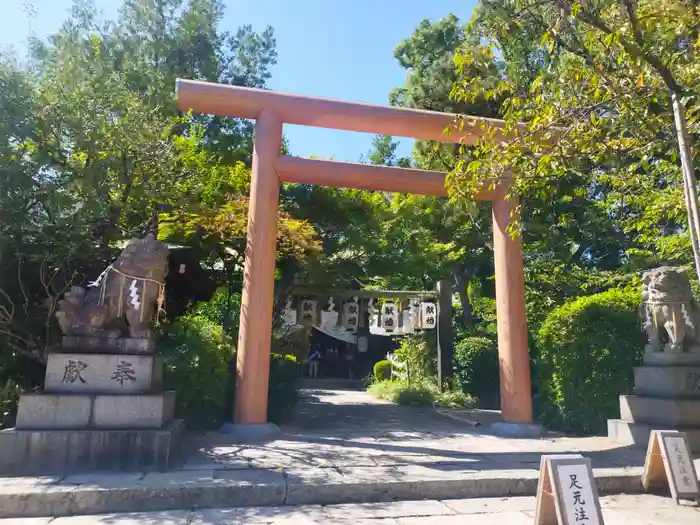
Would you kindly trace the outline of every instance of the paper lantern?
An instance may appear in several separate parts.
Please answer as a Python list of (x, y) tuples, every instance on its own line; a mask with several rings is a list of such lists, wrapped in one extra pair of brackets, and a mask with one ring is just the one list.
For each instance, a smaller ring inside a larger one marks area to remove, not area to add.
[(397, 329), (399, 316), (398, 308), (396, 304), (392, 302), (387, 302), (382, 305), (381, 312), (381, 327), (387, 332), (393, 332)]
[(313, 300), (302, 300), (300, 306), (300, 310), (299, 315), (300, 319), (300, 323), (306, 326), (312, 326), (317, 324), (317, 301)]
[(297, 310), (292, 307), (292, 301), (291, 297), (288, 297), (284, 308), (283, 318), (285, 324), (289, 326), (293, 326), (297, 324)]
[(361, 336), (357, 338), (358, 353), (366, 353), (368, 350), (368, 338), (365, 336)]
[(358, 302), (351, 301), (347, 302), (343, 305), (343, 324), (345, 328), (350, 329), (355, 329), (359, 326), (360, 312), (360, 308)]
[(435, 304), (431, 302), (422, 302), (420, 306), (420, 327), (423, 329), (434, 329), (437, 325), (437, 308)]

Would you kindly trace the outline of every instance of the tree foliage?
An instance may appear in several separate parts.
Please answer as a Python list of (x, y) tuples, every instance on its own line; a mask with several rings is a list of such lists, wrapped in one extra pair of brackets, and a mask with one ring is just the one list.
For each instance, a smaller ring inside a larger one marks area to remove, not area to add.
[[(275, 37), (271, 27), (258, 34), (248, 25), (231, 32), (219, 29), (224, 7), (218, 0), (126, 0), (115, 21), (101, 21), (92, 3), (78, 1), (59, 31), (44, 41), (32, 41), (30, 62), (22, 65), (7, 54), (0, 55), (0, 255), (0, 336), (12, 351), (41, 355), (55, 338), (52, 315), (58, 296), (72, 284), (80, 284), (110, 261), (125, 240), (159, 227), (162, 240), (187, 244), (199, 250), (202, 261), (223, 260), (228, 265), (240, 262), (244, 247), (252, 138), (250, 122), (178, 112), (174, 96), (175, 78), (184, 77), (263, 88), (277, 57)], [(280, 215), (280, 259), (298, 262), (317, 256), (319, 246), (313, 226), (283, 209)]]

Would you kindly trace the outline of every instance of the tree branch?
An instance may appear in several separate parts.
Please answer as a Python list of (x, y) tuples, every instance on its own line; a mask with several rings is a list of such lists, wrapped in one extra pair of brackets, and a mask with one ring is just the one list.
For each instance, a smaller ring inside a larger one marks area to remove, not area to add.
[[(633, 42), (623, 38), (619, 39), (620, 44), (632, 57), (643, 60), (657, 72), (662, 78), (667, 86), (672, 92), (681, 94), (683, 90), (676, 80), (671, 70), (656, 56), (644, 50), (644, 42), (632, 4), (633, 20), (637, 27), (633, 29), (635, 41)], [(608, 35), (615, 35), (615, 32), (597, 16), (582, 10), (575, 17), (588, 25)], [(626, 5), (632, 0), (622, 0)]]

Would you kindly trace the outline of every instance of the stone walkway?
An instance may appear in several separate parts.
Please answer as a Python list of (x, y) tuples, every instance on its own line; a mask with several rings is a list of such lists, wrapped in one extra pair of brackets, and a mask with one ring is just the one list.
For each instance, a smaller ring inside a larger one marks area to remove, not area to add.
[(407, 466), (429, 468), (434, 471), (535, 470), (539, 468), (539, 456), (544, 453), (580, 452), (591, 458), (594, 467), (606, 468), (639, 466), (643, 465), (644, 451), (620, 446), (611, 440), (602, 437), (582, 438), (563, 437), (555, 434), (539, 439), (503, 438), (489, 434), (488, 425), (499, 418), (490, 412), (466, 411), (466, 419), (484, 423), (478, 426), (446, 416), (429, 407), (403, 407), (379, 400), (362, 391), (320, 390), (305, 390), (293, 423), (283, 426), (280, 438), (261, 445), (239, 445), (231, 443), (231, 437), (217, 433), (189, 436), (184, 469), (283, 468), (287, 469), (332, 467), (341, 473), (355, 469), (378, 474), (394, 467)]
[[(534, 521), (535, 497), (530, 497), (508, 498), (408, 501), (368, 504), (354, 504), (327, 506), (271, 507), (255, 507), (174, 511), (143, 513), (128, 513), (56, 518), (30, 518), (11, 520), (0, 520), (1, 525), (92, 525), (374, 525), (532, 525)], [(622, 495), (602, 498), (601, 504), (606, 525), (697, 525), (700, 521), (700, 508), (690, 502), (683, 502), (679, 506), (668, 498), (647, 495), (641, 496)]]
[(640, 493), (644, 451), (619, 446), (607, 438), (579, 438), (551, 435), (537, 439), (501, 438), (488, 434), (488, 425), (496, 416), (492, 413), (467, 413), (467, 420), (483, 420), (483, 426), (445, 416), (428, 407), (402, 407), (376, 400), (362, 391), (305, 390), (295, 421), (283, 427), (279, 438), (263, 444), (236, 444), (230, 436), (214, 432), (189, 436), (182, 466), (168, 473), (92, 473), (36, 478), (0, 478), (0, 517), (65, 516), (111, 512), (148, 511), (244, 506), (249, 507), (382, 502), (406, 500), (428, 500), (535, 495), (539, 464), (541, 454), (581, 453), (592, 460), (600, 494)]

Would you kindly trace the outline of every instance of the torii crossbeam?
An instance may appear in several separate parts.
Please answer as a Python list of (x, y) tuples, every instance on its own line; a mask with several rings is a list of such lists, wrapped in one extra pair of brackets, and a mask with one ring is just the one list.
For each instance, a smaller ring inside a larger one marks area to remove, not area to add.
[[(290, 182), (440, 196), (446, 196), (445, 173), (432, 171), (297, 158), (280, 154), (283, 123), (439, 141), (473, 143), (480, 139), (503, 140), (502, 134), (486, 132), (484, 124), (502, 130), (502, 121), (466, 116), (461, 129), (453, 126), (458, 117), (452, 114), (374, 105), (188, 80), (177, 80), (177, 98), (179, 109), (256, 120), (239, 336), (237, 351), (237, 382), (234, 422), (241, 424), (264, 424), (267, 420), (270, 351), (273, 308), (273, 294), (280, 182)], [(525, 308), (525, 294), (521, 242), (507, 231), (514, 202), (504, 199), (504, 188), (478, 193), (477, 199), (492, 201), (495, 272), (502, 417), (507, 422), (532, 423), (532, 402)]]

